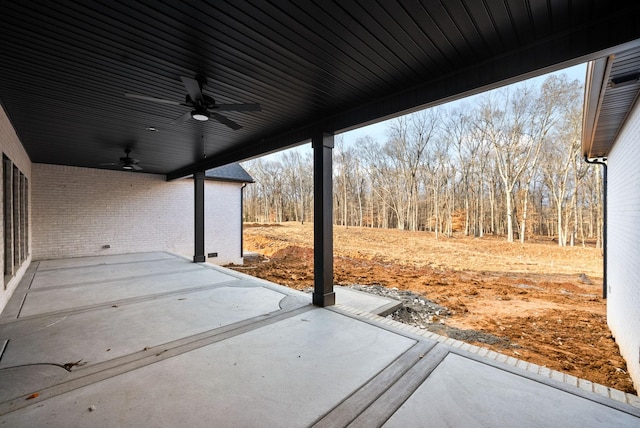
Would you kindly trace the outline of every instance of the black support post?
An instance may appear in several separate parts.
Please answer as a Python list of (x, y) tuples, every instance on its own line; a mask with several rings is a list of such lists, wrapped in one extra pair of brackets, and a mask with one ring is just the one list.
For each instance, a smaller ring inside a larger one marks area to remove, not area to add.
[(333, 213), (332, 186), (332, 150), (334, 146), (334, 135), (323, 133), (315, 135), (312, 139), (314, 166), (314, 290), (312, 300), (314, 305), (323, 307), (335, 305), (335, 294), (333, 288), (333, 228), (332, 217)]
[(194, 253), (193, 262), (206, 262), (204, 247), (204, 233), (205, 221), (204, 198), (204, 171), (201, 171), (194, 173), (194, 222), (195, 226), (194, 231)]

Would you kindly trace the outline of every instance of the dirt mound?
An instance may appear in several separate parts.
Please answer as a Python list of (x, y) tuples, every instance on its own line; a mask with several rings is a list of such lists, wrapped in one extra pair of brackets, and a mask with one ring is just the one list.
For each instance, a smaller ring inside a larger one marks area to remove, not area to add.
[(278, 250), (272, 255), (272, 259), (289, 262), (304, 262), (313, 261), (314, 253), (313, 248), (308, 248), (296, 246), (288, 246), (284, 248), (279, 250)]

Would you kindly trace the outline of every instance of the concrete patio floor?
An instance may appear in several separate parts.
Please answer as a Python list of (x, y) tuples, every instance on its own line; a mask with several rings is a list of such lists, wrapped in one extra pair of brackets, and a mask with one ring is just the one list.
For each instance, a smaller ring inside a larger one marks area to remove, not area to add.
[(639, 427), (640, 415), (637, 397), (611, 390), (599, 391), (598, 387), (566, 376), (485, 350), (420, 331), (369, 313), (391, 302), (375, 302), (363, 297), (361, 308), (356, 295), (343, 294), (350, 307), (339, 304), (331, 308), (315, 308), (306, 294), (218, 267), (195, 263), (166, 252), (34, 262), (0, 318), (0, 426), (17, 427), (207, 426), (262, 427), (417, 426), (518, 427)]

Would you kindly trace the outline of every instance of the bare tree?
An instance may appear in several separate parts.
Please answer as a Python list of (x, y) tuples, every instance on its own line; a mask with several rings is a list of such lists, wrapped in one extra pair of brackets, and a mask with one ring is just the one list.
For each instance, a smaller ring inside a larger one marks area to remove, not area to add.
[(513, 196), (514, 188), (527, 167), (530, 161), (538, 155), (540, 148), (539, 142), (528, 133), (532, 111), (532, 88), (528, 86), (522, 86), (514, 90), (505, 89), (486, 95), (481, 103), (478, 126), (482, 127), (482, 132), (494, 149), (496, 156), (496, 165), (502, 182), (505, 201), (505, 207), (507, 234), (507, 242), (514, 242), (514, 232), (513, 228), (514, 220), (513, 215), (514, 211)]
[[(549, 82), (548, 98), (554, 102), (561, 114), (552, 136), (545, 143), (545, 160), (543, 166), (544, 181), (556, 208), (556, 215), (558, 242), (560, 246), (566, 245), (569, 236), (568, 227), (569, 214), (565, 209), (568, 201), (570, 209), (575, 207), (571, 200), (576, 197), (576, 188), (578, 175), (576, 161), (580, 152), (581, 118), (581, 89), (578, 81), (568, 82), (566, 77), (561, 78), (553, 76), (549, 78), (545, 84)], [(569, 174), (573, 168), (576, 172), (573, 176)]]
[(311, 151), (305, 151), (299, 149), (282, 152), (282, 161), (284, 177), (284, 187), (291, 198), (288, 208), (293, 214), (294, 219), (303, 223), (307, 218), (307, 213), (311, 211), (313, 188), (312, 161)]
[(464, 201), (465, 218), (464, 225), (464, 235), (469, 236), (471, 225), (471, 209), (470, 205), (471, 191), (471, 176), (474, 169), (477, 156), (478, 141), (472, 135), (469, 116), (464, 113), (462, 109), (455, 109), (457, 110), (448, 111), (445, 116), (443, 133), (445, 138), (449, 139), (455, 148), (457, 156), (458, 171), (460, 175), (461, 184)]
[[(579, 82), (569, 82), (565, 76), (552, 76), (538, 86), (524, 85), (487, 93), (478, 102), (451, 110), (435, 108), (396, 119), (387, 127), (387, 139), (381, 144), (369, 135), (348, 147), (338, 138), (334, 154), (334, 220), (345, 226), (391, 227), (408, 230), (424, 229), (434, 231), (436, 236), (458, 232), (481, 237), (486, 233), (503, 234), (512, 242), (517, 234), (523, 244), (528, 234), (558, 235), (560, 246), (595, 236), (602, 242), (601, 186), (600, 173), (592, 173), (578, 156), (581, 119), (581, 91)], [(299, 151), (267, 160), (258, 159), (244, 164), (257, 181), (245, 193), (245, 219), (258, 221), (309, 220), (312, 206), (311, 156)]]

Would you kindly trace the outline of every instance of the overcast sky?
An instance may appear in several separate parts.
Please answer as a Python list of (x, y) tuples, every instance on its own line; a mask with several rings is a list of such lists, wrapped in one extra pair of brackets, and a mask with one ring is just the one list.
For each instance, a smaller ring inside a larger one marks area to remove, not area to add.
[[(354, 144), (358, 139), (368, 135), (369, 136), (380, 142), (384, 142), (386, 138), (385, 132), (388, 126), (388, 120), (336, 135), (341, 137), (346, 147)], [(551, 74), (566, 74), (569, 80), (579, 80), (583, 85), (585, 80), (586, 70), (586, 62), (579, 65), (564, 69)], [(465, 98), (443, 105), (452, 106), (461, 103), (472, 103), (474, 98), (483, 95), (480, 94)], [(541, 84), (548, 75), (543, 75), (528, 80), (529, 83)], [(310, 143), (308, 143), (291, 150), (311, 150)], [(277, 158), (280, 152), (265, 156), (266, 159), (272, 156)]]
[[(385, 133), (388, 121), (384, 121), (368, 126), (360, 128), (340, 134), (346, 146), (355, 143), (357, 139), (368, 135), (381, 142), (385, 140), (386, 136)], [(584, 82), (586, 71), (586, 63), (585, 63), (559, 71), (551, 74), (566, 74), (570, 81), (576, 79), (584, 84)], [(453, 106), (457, 104), (466, 102), (469, 103), (473, 101), (473, 98), (479, 96), (477, 95), (446, 104), (448, 106)], [(540, 84), (543, 82), (548, 75), (543, 75), (529, 80), (529, 82)]]

